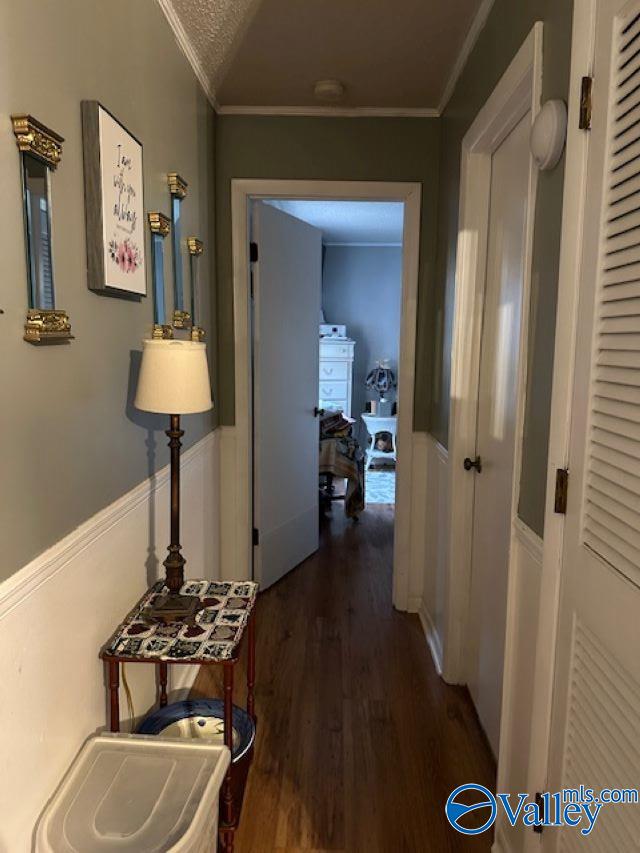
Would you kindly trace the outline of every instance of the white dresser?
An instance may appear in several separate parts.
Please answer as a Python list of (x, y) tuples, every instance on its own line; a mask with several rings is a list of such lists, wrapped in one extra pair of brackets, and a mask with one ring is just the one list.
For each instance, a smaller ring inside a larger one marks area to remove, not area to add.
[(347, 338), (320, 338), (319, 378), (319, 408), (341, 408), (346, 416), (351, 417), (352, 383), (354, 352), (355, 342)]

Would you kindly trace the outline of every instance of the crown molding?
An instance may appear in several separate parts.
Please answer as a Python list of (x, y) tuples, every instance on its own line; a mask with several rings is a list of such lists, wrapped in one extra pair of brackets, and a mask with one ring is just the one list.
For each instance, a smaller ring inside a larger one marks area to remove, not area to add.
[(298, 106), (255, 106), (233, 105), (221, 105), (215, 109), (221, 115), (287, 116), (328, 117), (396, 117), (437, 118), (440, 114), (437, 108), (377, 107)]
[(171, 0), (157, 0), (158, 4), (163, 12), (173, 32), (179, 46), (190, 65), (206, 96), (214, 109), (219, 112), (219, 106), (217, 102), (214, 89), (173, 6)]
[(468, 31), (459, 54), (444, 89), (438, 109), (438, 114), (442, 115), (449, 102), (481, 32), (485, 25), (494, 4), (495, 0), (483, 0)]
[(218, 114), (225, 115), (336, 117), (390, 117), (439, 118), (446, 108), (494, 4), (494, 0), (483, 0), (469, 29), (442, 94), (439, 107), (350, 107), (328, 106), (284, 106), (220, 105), (217, 100), (215, 91), (185, 30), (173, 6), (172, 0), (157, 0), (173, 32), (179, 46), (189, 63), (209, 101)]

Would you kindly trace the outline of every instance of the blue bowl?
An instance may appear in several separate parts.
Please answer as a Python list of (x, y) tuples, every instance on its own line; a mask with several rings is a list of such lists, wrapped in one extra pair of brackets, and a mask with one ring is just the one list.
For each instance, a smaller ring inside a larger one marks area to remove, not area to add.
[[(213, 739), (223, 743), (224, 702), (219, 699), (204, 699), (182, 701), (170, 704), (155, 711), (143, 720), (136, 731), (140, 734), (159, 735), (174, 737), (189, 737)], [(246, 711), (234, 705), (232, 711), (233, 738), (232, 761), (237, 762), (249, 751), (255, 739), (255, 724)]]

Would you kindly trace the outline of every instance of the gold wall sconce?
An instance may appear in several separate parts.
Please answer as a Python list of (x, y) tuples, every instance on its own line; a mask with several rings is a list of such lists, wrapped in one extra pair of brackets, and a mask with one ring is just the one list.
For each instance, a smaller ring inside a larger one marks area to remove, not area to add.
[(13, 130), (20, 155), (28, 284), (28, 307), (24, 331), (24, 341), (35, 344), (68, 342), (73, 338), (67, 313), (55, 307), (54, 272), (52, 245), (51, 177), (61, 160), (63, 138), (28, 114), (11, 116)]
[(148, 219), (151, 232), (152, 266), (152, 283), (154, 306), (154, 321), (152, 337), (156, 339), (165, 339), (174, 337), (171, 325), (166, 323), (165, 289), (164, 274), (164, 238), (170, 233), (171, 225), (169, 218), (160, 212), (149, 212)]

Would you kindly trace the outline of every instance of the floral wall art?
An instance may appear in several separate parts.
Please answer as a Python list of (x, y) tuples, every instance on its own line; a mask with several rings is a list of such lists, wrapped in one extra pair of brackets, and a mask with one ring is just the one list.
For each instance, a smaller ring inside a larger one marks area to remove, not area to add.
[(87, 235), (88, 284), (91, 290), (146, 296), (146, 277), (144, 243), (144, 218), (142, 144), (112, 115), (97, 101), (85, 101), (82, 105)]

